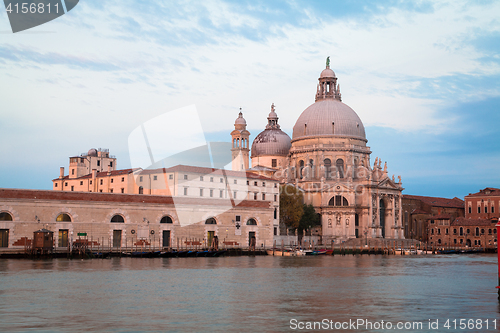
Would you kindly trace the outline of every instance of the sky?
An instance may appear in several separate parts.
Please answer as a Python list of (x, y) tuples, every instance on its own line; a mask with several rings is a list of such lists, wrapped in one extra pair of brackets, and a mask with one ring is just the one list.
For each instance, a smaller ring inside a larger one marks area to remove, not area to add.
[[(265, 127), (271, 104), (275, 103), (281, 127), (291, 137), (293, 125), (302, 112), (314, 102), (317, 80), (328, 56), (340, 84), (343, 102), (353, 108), (363, 121), (373, 162), (376, 156), (387, 162), (389, 175), (401, 175), (405, 194), (462, 198), (485, 187), (500, 187), (500, 130), (500, 2), (494, 1), (180, 1), (82, 0), (74, 9), (53, 21), (22, 32), (13, 33), (3, 6), (0, 10), (0, 188), (52, 189), (52, 179), (58, 178), (60, 165), (68, 168), (69, 157), (85, 153), (91, 148), (107, 148), (118, 160), (118, 169), (131, 167), (128, 139), (135, 129), (168, 112), (191, 106), (197, 109), (206, 140), (228, 142), (241, 107), (253, 140)], [(166, 125), (164, 131), (176, 131)], [(165, 142), (170, 147), (177, 142)]]

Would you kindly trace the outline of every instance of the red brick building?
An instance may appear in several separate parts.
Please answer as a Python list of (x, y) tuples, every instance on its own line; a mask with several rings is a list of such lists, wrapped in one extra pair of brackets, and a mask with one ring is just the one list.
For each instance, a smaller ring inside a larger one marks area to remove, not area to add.
[(451, 199), (447, 198), (409, 195), (403, 195), (402, 201), (404, 234), (406, 239), (415, 239), (426, 242), (429, 240), (429, 225), (428, 221), (437, 217), (446, 216), (450, 222), (459, 217), (464, 217), (464, 201), (456, 197)]
[(473, 219), (486, 219), (496, 223), (500, 217), (500, 189), (496, 188), (486, 188), (476, 193), (467, 195), (465, 198), (465, 217)]

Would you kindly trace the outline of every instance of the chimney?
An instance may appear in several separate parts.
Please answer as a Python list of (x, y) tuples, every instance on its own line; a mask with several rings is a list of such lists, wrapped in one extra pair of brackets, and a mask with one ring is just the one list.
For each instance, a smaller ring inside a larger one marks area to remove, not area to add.
[(63, 179), (64, 177), (64, 167), (60, 167), (60, 174), (59, 179)]

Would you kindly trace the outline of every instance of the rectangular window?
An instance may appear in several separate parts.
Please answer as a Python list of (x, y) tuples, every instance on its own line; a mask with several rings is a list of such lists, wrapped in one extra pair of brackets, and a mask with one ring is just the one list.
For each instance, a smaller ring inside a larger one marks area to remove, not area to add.
[(262, 200), (265, 200), (265, 193), (262, 193)]
[(121, 188), (121, 193), (124, 193), (124, 188)]
[(203, 181), (203, 176), (200, 176), (200, 181)]
[(71, 191), (74, 191), (74, 186), (71, 186)]
[(213, 197), (213, 189), (210, 189), (210, 197)]
[(157, 176), (155, 175), (153, 179), (155, 182), (157, 180)]
[(98, 191), (102, 193), (104, 191), (101, 189)]
[(103, 179), (100, 180), (100, 185), (103, 185)]
[(188, 178), (188, 176), (186, 175), (184, 175), (184, 180), (187, 180)]
[(212, 177), (210, 177), (210, 182), (213, 182), (214, 180), (214, 178)]
[(113, 189), (110, 189), (110, 193), (113, 193)]
[(110, 165), (111, 169), (113, 166), (113, 162), (111, 160)]
[(277, 236), (277, 227), (274, 227), (274, 236)]
[(139, 181), (142, 182), (143, 180), (143, 176), (140, 176)]
[(58, 185), (59, 184), (55, 183), (55, 187), (58, 187)]
[(113, 247), (116, 248), (120, 248), (121, 246), (122, 230), (113, 230)]
[(114, 179), (112, 177), (110, 181), (112, 184), (114, 181)]
[(58, 246), (61, 247), (67, 247), (68, 245), (68, 229), (59, 229)]
[(234, 179), (234, 184), (237, 184), (237, 179)]
[(258, 182), (256, 181), (254, 181), (254, 186), (258, 186)]
[(187, 196), (188, 194), (188, 189), (186, 186), (184, 189), (184, 195)]
[(274, 201), (277, 202), (277, 195), (274, 195)]
[(478, 213), (481, 213), (481, 208), (482, 207), (478, 206)]
[(241, 220), (241, 216), (240, 215), (236, 215), (236, 222), (240, 222)]
[(68, 185), (67, 181), (65, 184), (66, 188)]
[(254, 200), (257, 200), (257, 193), (254, 193)]
[(233, 199), (236, 199), (237, 197), (237, 191), (234, 191), (233, 194)]
[(174, 179), (173, 178), (173, 174), (170, 174), (169, 177), (170, 180)]
[(248, 186), (250, 182), (247, 180), (247, 184)]
[(223, 198), (223, 190), (220, 190), (220, 198)]
[(90, 179), (89, 184), (92, 185), (92, 180), (91, 181)]
[(72, 169), (72, 175), (74, 175), (74, 171), (76, 170)]
[(9, 239), (9, 229), (0, 229), (0, 247), (8, 247)]
[(220, 183), (223, 183), (223, 178), (220, 178)]
[(124, 177), (122, 177), (121, 180), (121, 182), (124, 182)]
[(97, 166), (100, 166), (100, 161), (98, 159), (97, 163)]
[(491, 213), (494, 213), (495, 212), (494, 207), (493, 205), (491, 208)]
[(277, 159), (272, 159), (272, 168), (276, 168), (277, 166)]
[[(83, 181), (80, 181), (80, 185), (83, 185)], [(56, 183), (56, 185), (57, 185), (57, 184)]]
[(277, 183), (274, 183), (274, 188), (277, 188)]
[(470, 205), (468, 208), (468, 213), (471, 214), (471, 210), (472, 210)]
[(487, 208), (489, 207), (485, 206), (484, 209), (484, 211), (486, 214), (488, 209)]
[(203, 189), (200, 189), (200, 196), (203, 196)]
[(263, 181), (262, 186), (265, 187), (265, 182), (264, 183)]

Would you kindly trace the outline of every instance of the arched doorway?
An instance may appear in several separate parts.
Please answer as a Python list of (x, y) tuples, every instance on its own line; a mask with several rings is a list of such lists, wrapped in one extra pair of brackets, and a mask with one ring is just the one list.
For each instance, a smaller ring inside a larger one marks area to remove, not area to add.
[(386, 210), (384, 201), (381, 199), (379, 203), (380, 215), (380, 220), (381, 234), (382, 238), (385, 238), (385, 212)]

